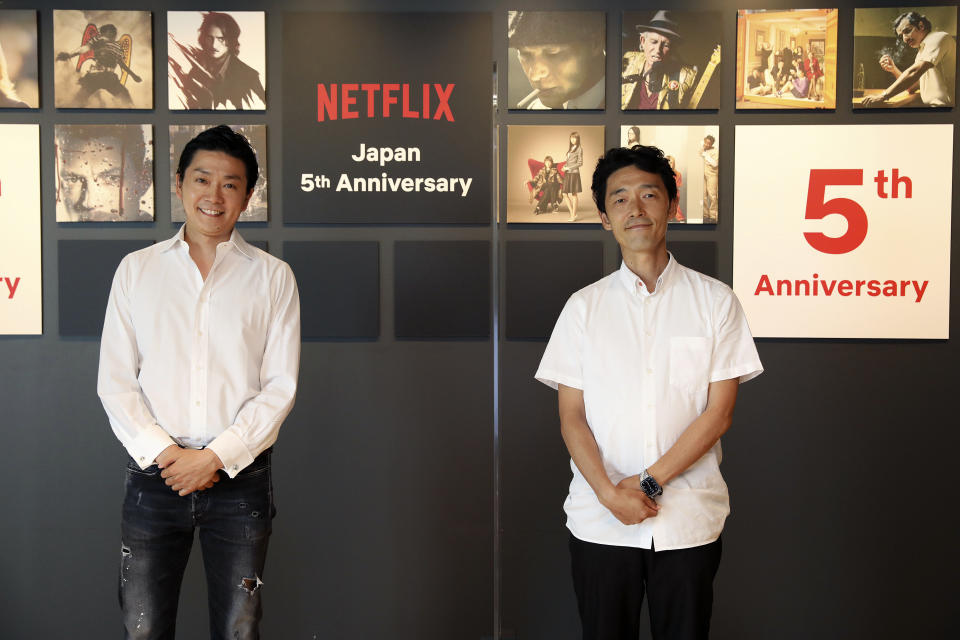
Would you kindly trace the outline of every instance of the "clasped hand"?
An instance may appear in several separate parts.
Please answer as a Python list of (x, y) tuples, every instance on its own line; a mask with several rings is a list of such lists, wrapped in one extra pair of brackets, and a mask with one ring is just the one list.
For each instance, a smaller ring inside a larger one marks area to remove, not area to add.
[(210, 449), (199, 450), (182, 448), (176, 445), (170, 445), (157, 456), (157, 463), (166, 484), (181, 496), (185, 496), (195, 491), (210, 489), (220, 478), (218, 471), (222, 466), (220, 458)]
[(657, 516), (660, 506), (652, 499), (645, 494), (640, 486), (640, 479), (637, 474), (624, 479), (610, 492), (608, 498), (601, 501), (621, 523), (628, 525), (637, 524), (648, 518)]

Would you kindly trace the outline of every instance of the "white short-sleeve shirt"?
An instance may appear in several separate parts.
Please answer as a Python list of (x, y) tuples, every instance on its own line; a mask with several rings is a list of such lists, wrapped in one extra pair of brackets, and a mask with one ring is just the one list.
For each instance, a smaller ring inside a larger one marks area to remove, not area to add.
[(945, 32), (930, 32), (922, 41), (916, 57), (916, 61), (926, 61), (934, 65), (920, 76), (919, 87), (921, 98), (924, 104), (930, 106), (949, 106), (953, 104), (955, 95), (956, 51), (954, 38)]
[[(587, 421), (596, 440), (607, 473), (614, 484), (653, 465), (706, 408), (709, 383), (734, 378), (744, 382), (762, 373), (762, 366), (740, 303), (727, 285), (676, 263), (672, 255), (652, 294), (625, 264), (616, 272), (573, 294), (561, 312), (535, 377), (553, 388), (561, 384), (583, 390)], [(658, 551), (703, 545), (718, 539), (729, 511), (728, 490), (719, 470), (721, 451), (719, 442), (699, 460), (663, 487), (660, 514), (637, 525), (623, 525), (602, 504), (571, 459), (573, 476), (565, 506), (568, 527), (577, 538), (590, 542), (650, 549), (653, 540)]]

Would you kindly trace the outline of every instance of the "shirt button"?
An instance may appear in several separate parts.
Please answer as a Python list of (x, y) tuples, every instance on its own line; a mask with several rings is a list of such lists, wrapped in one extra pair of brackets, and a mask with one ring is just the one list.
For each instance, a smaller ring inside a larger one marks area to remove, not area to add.
[(234, 465), (231, 467), (232, 471), (236, 472), (238, 469), (238, 465)]
[(653, 369), (651, 368), (647, 368), (646, 370), (647, 374), (653, 374)]
[(145, 462), (145, 457), (143, 456), (142, 455), (139, 459), (139, 461), (141, 464)]
[(199, 407), (201, 404), (201, 402), (200, 401), (196, 401), (195, 404), (195, 406)]
[(203, 332), (202, 331), (198, 331), (197, 334), (199, 336), (203, 336)]

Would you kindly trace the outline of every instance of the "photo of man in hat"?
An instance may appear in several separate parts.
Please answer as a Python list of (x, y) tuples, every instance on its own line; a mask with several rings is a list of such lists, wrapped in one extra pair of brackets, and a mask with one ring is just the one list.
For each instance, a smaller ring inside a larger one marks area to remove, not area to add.
[(658, 9), (653, 15), (637, 12), (625, 12), (623, 25), (632, 25), (639, 39), (636, 51), (627, 48), (631, 37), (624, 33), (623, 69), (621, 90), (621, 109), (626, 110), (719, 108), (720, 16), (713, 12), (691, 12), (681, 13)]
[(508, 103), (510, 109), (603, 109), (605, 105), (605, 15), (601, 12), (558, 12), (508, 11), (508, 29), (510, 69), (508, 80)]

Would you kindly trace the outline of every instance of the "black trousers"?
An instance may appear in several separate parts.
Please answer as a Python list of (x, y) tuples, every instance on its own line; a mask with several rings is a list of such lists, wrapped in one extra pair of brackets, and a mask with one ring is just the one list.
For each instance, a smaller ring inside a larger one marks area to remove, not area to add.
[(584, 542), (570, 535), (570, 546), (573, 579), (583, 631), (583, 640), (637, 640), (639, 636), (640, 614), (644, 596), (648, 599), (651, 630), (654, 640), (704, 640), (708, 638), (713, 596), (712, 584), (719, 565), (722, 545), (720, 540), (701, 546), (679, 550), (659, 551)]

